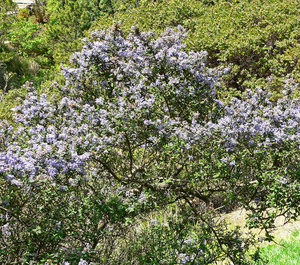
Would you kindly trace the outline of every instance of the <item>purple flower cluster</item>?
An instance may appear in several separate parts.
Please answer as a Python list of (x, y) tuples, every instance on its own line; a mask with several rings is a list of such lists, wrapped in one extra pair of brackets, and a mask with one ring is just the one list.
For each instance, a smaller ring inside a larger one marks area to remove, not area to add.
[[(96, 31), (92, 33), (93, 41), (85, 40), (85, 45), (80, 53), (75, 53), (71, 61), (77, 68), (64, 67), (62, 71), (66, 80), (63, 90), (72, 91), (69, 95), (54, 104), (47, 100), (46, 95), (37, 96), (34, 92), (30, 92), (21, 106), (15, 107), (15, 119), (17, 123), (22, 124), (12, 135), (12, 140), (1, 154), (1, 172), (29, 178), (33, 181), (48, 178), (53, 179), (61, 174), (65, 175), (73, 171), (84, 175), (86, 168), (91, 165), (87, 162), (109, 152), (113, 149), (122, 149), (124, 145), (128, 145), (128, 139), (137, 143), (142, 147), (157, 146), (163, 137), (186, 137), (186, 132), (182, 126), (194, 110), (187, 108), (191, 104), (204, 108), (205, 104), (198, 103), (200, 98), (209, 101), (213, 100), (215, 83), (224, 70), (212, 70), (205, 67), (205, 53), (186, 52), (182, 51), (181, 40), (186, 34), (181, 26), (177, 32), (169, 29), (158, 39), (154, 39), (152, 33), (139, 33), (138, 29), (133, 28), (130, 36), (126, 40), (121, 36), (121, 32), (117, 30), (111, 30), (108, 34), (104, 31)], [(208, 110), (203, 110), (200, 116), (204, 117)]]
[(227, 151), (234, 151), (241, 148), (241, 144), (249, 146), (253, 148), (255, 147), (263, 150), (267, 149), (272, 152), (285, 145), (292, 142), (299, 148), (300, 140), (300, 105), (298, 99), (292, 98), (294, 87), (289, 87), (289, 94), (276, 100), (272, 100), (272, 94), (259, 88), (254, 94), (251, 90), (247, 91), (247, 98), (244, 100), (233, 98), (229, 104), (219, 103), (222, 115), (214, 121), (209, 121), (200, 132), (199, 137), (203, 137), (203, 134), (211, 136), (212, 135), (217, 136), (221, 139), (220, 143), (225, 147)]
[[(294, 84), (291, 80), (287, 80), (285, 96), (273, 102), (269, 93), (260, 88), (254, 93), (249, 91), (245, 100), (234, 98), (228, 104), (217, 100), (214, 90), (220, 76), (225, 73), (226, 69), (214, 70), (205, 68), (205, 52), (183, 52), (181, 41), (186, 34), (183, 28), (179, 26), (177, 31), (169, 29), (156, 40), (153, 33), (140, 33), (138, 28), (132, 28), (132, 32), (126, 40), (117, 26), (108, 32), (102, 31), (93, 32), (90, 39), (85, 39), (82, 51), (74, 54), (71, 60), (76, 68), (65, 67), (62, 71), (66, 80), (62, 90), (69, 91), (60, 101), (52, 103), (43, 94), (39, 97), (33, 92), (29, 93), (22, 105), (15, 107), (15, 121), (21, 125), (15, 130), (4, 122), (0, 132), (2, 140), (0, 156), (0, 173), (13, 184), (20, 186), (24, 179), (34, 182), (43, 179), (49, 179), (54, 183), (59, 176), (84, 175), (92, 168), (99, 172), (107, 169), (101, 161), (113, 156), (115, 161), (122, 161), (123, 166), (115, 165), (117, 169), (122, 171), (121, 175), (108, 173), (116, 179), (126, 177), (133, 178), (139, 176), (145, 162), (136, 154), (146, 149), (149, 156), (168, 147), (170, 153), (182, 152), (178, 149), (183, 148), (188, 160), (194, 162), (194, 147), (209, 141), (217, 141), (220, 148), (224, 148), (228, 152), (238, 152), (245, 144), (260, 149), (267, 149), (271, 152), (279, 146), (291, 141), (299, 146), (299, 101), (291, 97)], [(236, 162), (232, 158), (229, 166), (235, 166)]]

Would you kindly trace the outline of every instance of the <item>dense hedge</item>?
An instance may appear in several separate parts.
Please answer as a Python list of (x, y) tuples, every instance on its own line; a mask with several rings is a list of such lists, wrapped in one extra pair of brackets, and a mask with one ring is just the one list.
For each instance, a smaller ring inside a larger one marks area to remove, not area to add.
[(141, 30), (154, 30), (160, 33), (167, 27), (175, 27), (180, 24), (189, 31), (189, 35), (185, 42), (188, 49), (198, 50), (204, 50), (208, 52), (208, 66), (216, 66), (220, 64), (232, 64), (232, 74), (225, 79), (227, 87), (243, 90), (247, 87), (253, 87), (266, 84), (268, 78), (274, 89), (280, 90), (280, 84), (278, 80), (291, 73), (299, 81), (300, 55), (300, 34), (299, 27), (300, 5), (298, 1), (294, 0), (281, 1), (277, 0), (231, 1), (223, 1), (172, 0), (161, 3), (156, 2), (142, 5), (140, 7), (127, 12), (116, 14), (115, 18), (100, 18), (95, 28), (105, 28), (111, 24), (113, 20), (121, 21), (122, 29), (125, 33), (129, 32), (131, 25), (139, 25)]

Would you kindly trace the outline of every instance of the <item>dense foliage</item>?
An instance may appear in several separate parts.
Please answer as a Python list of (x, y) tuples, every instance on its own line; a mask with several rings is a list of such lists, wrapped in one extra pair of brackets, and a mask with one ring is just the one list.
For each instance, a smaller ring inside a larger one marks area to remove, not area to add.
[[(283, 96), (274, 100), (268, 86), (253, 93), (249, 89), (245, 101), (234, 97), (228, 104), (217, 98), (220, 77), (228, 72), (227, 68), (211, 69), (206, 66), (206, 52), (183, 51), (182, 40), (187, 34), (180, 25), (177, 31), (168, 28), (158, 39), (152, 32), (141, 33), (137, 27), (133, 27), (129, 36), (125, 38), (118, 24), (114, 24), (109, 31), (96, 30), (84, 41), (82, 50), (72, 56), (71, 61), (74, 67), (63, 67), (62, 72), (65, 78), (63, 86), (55, 82), (51, 85), (60, 89), (64, 95), (62, 99), (47, 99), (46, 95), (36, 96), (34, 88), (27, 86), (30, 91), (25, 101), (15, 108), (15, 128), (3, 120), (0, 132), (0, 193), (2, 202), (0, 208), (0, 258), (1, 262), (85, 264), (211, 264), (227, 258), (234, 264), (250, 264), (259, 258), (258, 252), (252, 255), (252, 259), (245, 254), (255, 242), (253, 236), (241, 233), (238, 228), (228, 229), (220, 214), (222, 208), (232, 205), (239, 205), (248, 210), (248, 226), (262, 228), (266, 233), (265, 239), (271, 239), (270, 232), (277, 216), (285, 216), (286, 221), (299, 217), (299, 143), (300, 110), (299, 101), (292, 96), (297, 86), (293, 79), (286, 79)], [(174, 207), (174, 202), (179, 209), (164, 222), (147, 219), (150, 213)], [(217, 198), (219, 209), (213, 209)]]
[(299, 82), (299, 25), (300, 5), (298, 0), (279, 1), (275, 0), (241, 0), (237, 1), (221, 0), (204, 1), (194, 0), (171, 0), (167, 1), (141, 4), (139, 8), (126, 12), (117, 13), (114, 17), (106, 18), (99, 18), (96, 28), (106, 28), (114, 21), (121, 21), (123, 31), (129, 33), (132, 25), (139, 25), (141, 30), (155, 30), (160, 33), (167, 27), (176, 27), (179, 23), (189, 31), (189, 36), (185, 41), (188, 50), (192, 49), (197, 51), (204, 50), (208, 52), (208, 66), (213, 67), (232, 64), (231, 74), (225, 78), (225, 86), (244, 92), (246, 88), (266, 85), (266, 78), (270, 77), (272, 81), (272, 89), (280, 94), (282, 81), (287, 74), (292, 74)]
[(84, 36), (83, 32), (89, 29), (93, 21), (99, 17), (104, 15), (111, 14), (113, 11), (111, 0), (96, 0), (92, 1), (78, 0), (69, 0), (63, 1), (49, 0), (47, 4), (47, 10), (50, 14), (50, 20), (48, 24), (46, 33), (53, 47), (53, 55), (56, 61), (60, 62), (66, 62), (72, 53), (80, 49), (80, 39)]

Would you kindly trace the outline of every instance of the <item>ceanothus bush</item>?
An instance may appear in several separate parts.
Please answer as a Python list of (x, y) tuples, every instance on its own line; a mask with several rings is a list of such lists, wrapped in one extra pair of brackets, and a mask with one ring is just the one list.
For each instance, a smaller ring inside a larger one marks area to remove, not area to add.
[[(187, 35), (183, 28), (179, 26), (177, 31), (168, 29), (158, 39), (152, 32), (142, 33), (135, 26), (127, 39), (123, 35), (119, 24), (115, 24), (109, 31), (94, 31), (89, 39), (85, 39), (82, 51), (74, 54), (71, 59), (72, 67), (61, 67), (66, 82), (62, 85), (54, 82), (52, 86), (59, 86), (63, 94), (62, 98), (48, 99), (46, 95), (37, 96), (32, 87), (23, 104), (15, 107), (15, 128), (3, 120), (0, 124), (0, 175), (1, 179), (0, 234), (0, 261), (5, 262), (29, 262), (73, 264), (159, 264), (173, 260), (174, 264), (208, 264), (227, 258), (235, 264), (251, 264), (244, 254), (254, 242), (251, 236), (243, 237), (239, 230), (229, 230), (218, 217), (222, 208), (234, 204), (248, 209), (248, 225), (265, 229), (268, 240), (276, 217), (283, 215), (289, 220), (299, 216), (299, 124), (300, 120), (299, 101), (292, 98), (292, 92), (296, 85), (291, 78), (286, 81), (286, 96), (277, 100), (273, 99), (267, 88), (248, 93), (245, 100), (234, 98), (228, 104), (217, 99), (218, 81), (229, 69), (208, 69), (205, 65), (205, 52), (184, 51), (180, 40)], [(156, 210), (162, 211), (175, 203), (179, 206), (178, 216), (162, 226), (151, 225), (147, 233), (136, 228), (143, 217)], [(155, 240), (171, 245), (157, 249), (152, 245)], [(216, 198), (221, 198), (219, 209), (210, 210)], [(156, 249), (157, 255), (147, 254), (147, 249)], [(145, 234), (151, 235), (152, 239), (147, 241)]]

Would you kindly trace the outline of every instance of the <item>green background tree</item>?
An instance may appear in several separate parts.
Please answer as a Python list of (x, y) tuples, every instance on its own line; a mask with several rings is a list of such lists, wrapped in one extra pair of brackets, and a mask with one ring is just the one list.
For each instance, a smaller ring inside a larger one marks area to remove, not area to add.
[(58, 63), (67, 62), (70, 55), (81, 47), (80, 39), (84, 36), (84, 31), (89, 29), (94, 21), (101, 16), (108, 15), (113, 13), (113, 8), (111, 0), (95, 0), (91, 1), (79, 0), (67, 0), (63, 1), (49, 0), (47, 4), (47, 9), (50, 15), (50, 22), (48, 23), (46, 32), (49, 40), (53, 48), (53, 56)]
[(13, 52), (7, 45), (7, 35), (10, 31), (11, 29), (11, 25), (14, 23), (15, 19), (14, 15), (12, 14), (16, 12), (16, 4), (11, 1), (13, 0), (1, 0), (0, 3), (0, 89), (5, 90), (7, 90), (8, 83), (12, 76), (12, 73), (8, 73), (7, 70), (7, 63), (14, 57), (14, 53)]

